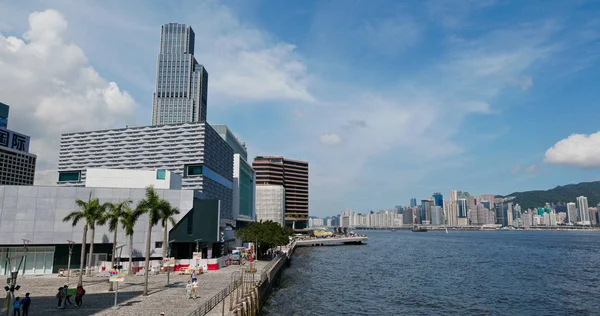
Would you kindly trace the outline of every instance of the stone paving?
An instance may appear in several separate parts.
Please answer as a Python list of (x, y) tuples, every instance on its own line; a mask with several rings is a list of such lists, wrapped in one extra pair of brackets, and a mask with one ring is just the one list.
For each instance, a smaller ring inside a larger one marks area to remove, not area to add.
[[(40, 315), (98, 315), (105, 316), (120, 315), (124, 316), (133, 315), (159, 316), (161, 312), (165, 312), (165, 316), (180, 315), (185, 316), (192, 312), (198, 307), (230, 284), (232, 272), (240, 270), (240, 266), (231, 266), (215, 271), (208, 271), (202, 275), (198, 275), (199, 291), (200, 296), (196, 299), (187, 299), (185, 286), (191, 275), (180, 275), (171, 272), (170, 279), (171, 287), (166, 287), (167, 274), (153, 275), (149, 277), (149, 296), (142, 296), (144, 276), (129, 276), (125, 278), (125, 282), (119, 284), (118, 298), (119, 308), (113, 310), (115, 292), (108, 292), (108, 278), (92, 277), (84, 277), (84, 286), (86, 293), (82, 307), (69, 306), (65, 309), (57, 309), (56, 290), (67, 283), (66, 277), (50, 276), (26, 276), (24, 279), (20, 276), (17, 282), (22, 288), (15, 294), (22, 297), (27, 292), (31, 292), (32, 304), (28, 313), (33, 316)], [(256, 261), (257, 277), (266, 265), (269, 261)], [(208, 315), (221, 315), (222, 307), (222, 302), (212, 310)], [(68, 283), (69, 287), (77, 287), (77, 277), (72, 277)], [(228, 313), (229, 299), (226, 299), (226, 316)], [(0, 305), (5, 302), (2, 298)]]

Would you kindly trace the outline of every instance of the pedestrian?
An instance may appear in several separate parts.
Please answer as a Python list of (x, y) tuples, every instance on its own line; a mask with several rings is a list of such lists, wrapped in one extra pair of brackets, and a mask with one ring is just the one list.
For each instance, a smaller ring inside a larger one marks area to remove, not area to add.
[(78, 285), (76, 289), (76, 293), (75, 302), (77, 307), (80, 307), (82, 304), (82, 298), (85, 294), (85, 291), (82, 285)]
[(20, 297), (16, 297), (13, 303), (13, 309), (14, 311), (13, 316), (19, 315), (19, 316), (21, 315), (20, 310), (21, 306), (21, 302)]
[(58, 288), (58, 294), (57, 292), (56, 296), (58, 303), (58, 308), (60, 309), (65, 308), (62, 305), (62, 303), (64, 296), (63, 288), (61, 287)]
[(197, 298), (198, 286), (198, 282), (196, 281), (195, 282), (194, 281), (192, 285), (194, 297), (195, 300)]
[(70, 305), (74, 305), (70, 299), (70, 297), (73, 295), (69, 295), (68, 290), (68, 285), (64, 285), (63, 289), (64, 295), (64, 301), (63, 303), (65, 308), (67, 305), (67, 301)]
[(22, 315), (24, 316), (28, 316), (28, 310), (31, 303), (30, 293), (26, 293), (24, 298), (23, 298), (21, 302), (22, 306), (22, 311), (23, 311)]
[(195, 270), (192, 272), (191, 278), (192, 282), (196, 282), (197, 280), (197, 276)]
[(186, 286), (186, 290), (188, 298), (189, 299), (193, 298), (192, 297), (192, 285), (188, 279), (188, 281)]

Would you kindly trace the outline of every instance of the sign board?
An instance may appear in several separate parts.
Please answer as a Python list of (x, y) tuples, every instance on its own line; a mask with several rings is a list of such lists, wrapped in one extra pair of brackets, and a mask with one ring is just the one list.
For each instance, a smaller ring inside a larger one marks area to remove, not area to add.
[(173, 257), (169, 258), (163, 258), (163, 266), (165, 267), (167, 266), (174, 267), (175, 263), (175, 258)]
[(124, 280), (125, 274), (118, 270), (109, 270), (109, 282), (124, 282)]
[(199, 252), (193, 252), (193, 260), (197, 260), (202, 258), (201, 253)]
[(4, 128), (0, 126), (0, 147), (4, 147), (16, 150), (25, 152), (29, 152), (29, 147), (30, 137)]

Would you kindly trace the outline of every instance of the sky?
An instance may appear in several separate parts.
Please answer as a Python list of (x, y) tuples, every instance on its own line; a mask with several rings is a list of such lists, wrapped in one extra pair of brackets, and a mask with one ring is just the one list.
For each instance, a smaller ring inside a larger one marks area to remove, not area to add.
[(477, 194), (491, 193), (504, 195), (517, 191), (548, 188), (571, 183), (600, 180), (600, 87), (600, 3), (596, 1), (513, 1), (495, 0), (401, 1), (279, 1), (245, 0), (219, 1), (0, 1), (0, 101), (10, 105), (9, 128), (32, 136), (30, 150), (39, 156), (35, 184), (53, 184), (57, 179), (56, 165), (61, 133), (150, 124), (161, 24), (172, 22), (190, 24), (196, 33), (195, 57), (209, 72), (207, 118), (211, 124), (226, 124), (248, 146), (249, 156), (278, 155), (310, 162), (310, 215), (333, 215), (348, 207), (358, 212), (393, 208), (441, 191), (446, 197), (453, 188)]

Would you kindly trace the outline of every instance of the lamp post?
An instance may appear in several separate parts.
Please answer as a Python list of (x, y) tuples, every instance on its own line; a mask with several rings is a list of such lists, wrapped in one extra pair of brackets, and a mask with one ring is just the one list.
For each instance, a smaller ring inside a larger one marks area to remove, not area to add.
[(25, 252), (23, 262), (23, 278), (25, 274), (26, 264), (26, 258), (28, 251), (28, 246), (31, 241), (27, 239), (22, 239), (24, 246)]
[[(167, 265), (167, 282), (166, 286), (169, 287), (170, 279), (170, 260), (169, 263)], [(171, 240), (168, 242), (167, 253), (168, 258), (172, 257), (171, 256), (171, 244), (176, 240)]]
[[(116, 247), (116, 251), (117, 249), (119, 252), (119, 253), (116, 267), (119, 272), (119, 274), (121, 273), (120, 270), (122, 269), (118, 269), (120, 266), (121, 256), (122, 252), (122, 248), (126, 246), (124, 245), (123, 245)], [(116, 284), (116, 288), (115, 293), (114, 304), (113, 309), (118, 309), (119, 307), (117, 302), (118, 296), (118, 291), (119, 285), (118, 287), (119, 281), (115, 282)]]
[(69, 244), (69, 255), (68, 259), (67, 274), (67, 284), (69, 283), (70, 277), (70, 266), (72, 254), (72, 250), (75, 242), (70, 240), (67, 240)]

